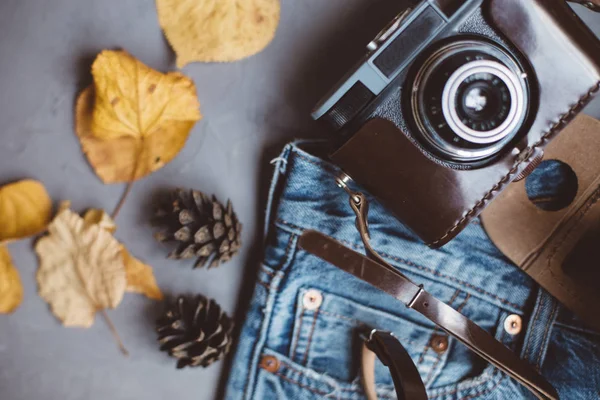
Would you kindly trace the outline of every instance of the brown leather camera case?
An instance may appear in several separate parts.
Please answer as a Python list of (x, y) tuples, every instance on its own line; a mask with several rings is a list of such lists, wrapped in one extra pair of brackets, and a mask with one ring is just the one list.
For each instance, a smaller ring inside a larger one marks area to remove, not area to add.
[(524, 180), (511, 184), (482, 215), (483, 224), (491, 239), (503, 253), (548, 291), (592, 326), (600, 332), (600, 292), (599, 288), (600, 274), (600, 121), (581, 114), (560, 136), (547, 147), (544, 158), (559, 160), (569, 165), (577, 176), (577, 195), (568, 207), (555, 211), (545, 211), (537, 207), (527, 197)]
[(600, 89), (600, 42), (563, 0), (490, 0), (485, 4), (487, 17), (493, 26), (527, 57), (535, 73), (539, 86), (539, 108), (528, 134), (500, 159), (485, 167), (474, 169), (452, 169), (432, 160), (418, 148), (391, 122), (381, 119), (372, 119), (339, 149), (331, 157), (344, 171), (376, 197), (403, 222), (432, 247), (439, 247), (450, 240), (475, 217), (512, 181), (532, 163), (539, 160), (547, 143), (572, 120)]

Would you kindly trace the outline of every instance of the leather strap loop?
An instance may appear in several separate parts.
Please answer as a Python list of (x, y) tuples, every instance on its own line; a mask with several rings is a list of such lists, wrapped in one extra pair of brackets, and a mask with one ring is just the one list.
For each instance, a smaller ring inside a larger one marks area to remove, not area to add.
[(363, 386), (368, 400), (378, 400), (375, 389), (374, 360), (373, 355), (376, 355), (384, 365), (388, 367), (393, 380), (398, 400), (427, 400), (427, 395), (426, 390), (418, 370), (407, 351), (392, 333), (375, 330), (372, 330), (368, 338), (365, 338), (363, 350), (362, 377)]

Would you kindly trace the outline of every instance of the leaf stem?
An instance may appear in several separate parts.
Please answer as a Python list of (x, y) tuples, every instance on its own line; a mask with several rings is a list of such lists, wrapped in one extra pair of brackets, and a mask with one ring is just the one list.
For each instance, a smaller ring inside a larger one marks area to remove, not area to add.
[(105, 320), (119, 347), (124, 356), (128, 357), (129, 356), (129, 352), (128, 351), (125, 347), (114, 325), (108, 315), (105, 309), (101, 309), (100, 311)]
[(124, 192), (114, 210), (111, 216), (112, 219), (115, 220), (126, 200), (133, 186), (134, 181), (129, 181), (131, 182), (128, 182)]

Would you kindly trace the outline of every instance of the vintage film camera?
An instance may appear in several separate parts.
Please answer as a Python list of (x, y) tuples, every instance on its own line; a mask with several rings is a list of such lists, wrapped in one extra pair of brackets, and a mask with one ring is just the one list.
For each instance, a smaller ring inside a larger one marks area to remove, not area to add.
[[(312, 116), (334, 128), (342, 144), (330, 157), (351, 178), (370, 192), (431, 247), (438, 247), (448, 242), (485, 208), (488, 203), (512, 181), (524, 178), (542, 158), (545, 145), (585, 106), (600, 89), (600, 42), (563, 0), (424, 0), (401, 13), (368, 44), (366, 55), (316, 107)], [(590, 8), (600, 11), (600, 0), (584, 2)]]

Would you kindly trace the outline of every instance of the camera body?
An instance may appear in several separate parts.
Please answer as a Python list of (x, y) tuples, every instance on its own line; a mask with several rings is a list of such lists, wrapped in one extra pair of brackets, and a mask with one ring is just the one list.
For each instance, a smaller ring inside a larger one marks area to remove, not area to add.
[(332, 126), (343, 144), (330, 156), (349, 176), (375, 196), (402, 221), (432, 247), (441, 246), (454, 237), (511, 181), (523, 178), (543, 156), (543, 148), (583, 107), (600, 88), (600, 42), (562, 0), (425, 0), (400, 14), (368, 44), (366, 55), (324, 98), (315, 108), (313, 117)]

